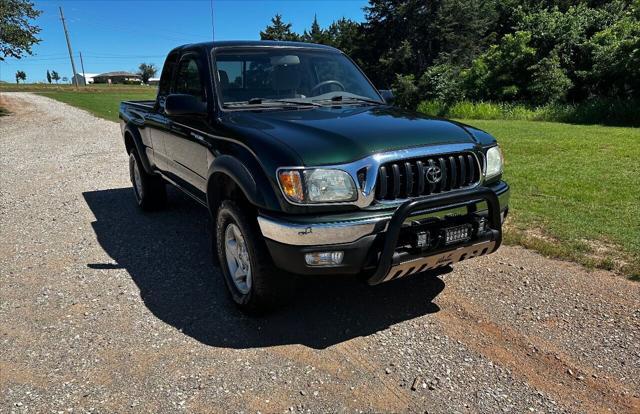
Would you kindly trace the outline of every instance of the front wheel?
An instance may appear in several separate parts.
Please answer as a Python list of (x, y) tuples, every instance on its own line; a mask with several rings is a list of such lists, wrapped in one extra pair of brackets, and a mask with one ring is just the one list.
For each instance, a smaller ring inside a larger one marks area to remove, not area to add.
[(291, 280), (286, 280), (285, 276), (274, 267), (261, 234), (257, 226), (235, 202), (228, 200), (222, 203), (217, 214), (215, 235), (218, 260), (226, 285), (235, 304), (243, 311), (250, 313), (262, 313), (279, 305), (279, 301), (287, 298), (282, 294), (287, 292), (291, 286)]

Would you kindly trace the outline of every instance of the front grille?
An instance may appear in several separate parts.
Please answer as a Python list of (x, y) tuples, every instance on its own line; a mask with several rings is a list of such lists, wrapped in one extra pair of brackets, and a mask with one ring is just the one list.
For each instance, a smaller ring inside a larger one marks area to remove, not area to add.
[(403, 199), (467, 188), (475, 185), (479, 182), (481, 174), (480, 166), (475, 155), (468, 152), (458, 153), (394, 161), (383, 164), (379, 167), (376, 188), (376, 201)]

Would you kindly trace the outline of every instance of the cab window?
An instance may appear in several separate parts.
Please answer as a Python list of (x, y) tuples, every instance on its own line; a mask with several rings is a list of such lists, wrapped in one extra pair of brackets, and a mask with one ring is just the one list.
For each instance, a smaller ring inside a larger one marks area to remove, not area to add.
[(195, 56), (187, 56), (180, 61), (177, 71), (173, 89), (173, 93), (182, 94), (188, 94), (196, 97), (203, 102), (206, 101), (203, 84), (196, 58)]
[(161, 75), (160, 82), (158, 90), (158, 103), (160, 107), (164, 107), (164, 103), (167, 95), (169, 95), (171, 87), (171, 81), (173, 77), (174, 71), (177, 65), (179, 54), (176, 52), (174, 52), (169, 54), (164, 64), (163, 69)]

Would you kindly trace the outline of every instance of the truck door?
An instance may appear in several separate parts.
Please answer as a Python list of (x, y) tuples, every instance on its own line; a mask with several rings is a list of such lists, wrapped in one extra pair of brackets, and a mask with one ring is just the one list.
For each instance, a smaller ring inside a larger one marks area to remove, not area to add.
[(171, 168), (171, 161), (167, 153), (165, 146), (166, 137), (170, 134), (170, 119), (167, 118), (164, 109), (164, 105), (166, 98), (170, 92), (174, 73), (180, 56), (179, 52), (171, 52), (168, 56), (165, 62), (162, 73), (155, 106), (153, 111), (147, 114), (145, 123), (148, 128), (153, 150), (154, 163), (156, 167), (164, 172), (169, 172)]
[[(181, 179), (202, 192), (206, 192), (206, 178), (208, 170), (207, 155), (208, 147), (202, 132), (210, 130), (209, 120), (206, 116), (188, 115), (186, 116), (169, 116), (170, 123), (169, 134), (165, 136), (164, 145), (172, 164), (172, 172)], [(199, 52), (188, 52), (181, 57), (178, 64), (171, 92), (178, 94), (187, 94), (192, 95), (207, 104), (207, 95), (205, 91), (206, 67)]]

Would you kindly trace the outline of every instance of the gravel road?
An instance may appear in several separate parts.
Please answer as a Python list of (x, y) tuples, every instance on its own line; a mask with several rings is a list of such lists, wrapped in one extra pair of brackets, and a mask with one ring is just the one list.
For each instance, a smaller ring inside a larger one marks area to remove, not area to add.
[(227, 298), (219, 272), (211, 266), (205, 210), (173, 190), (168, 210), (145, 215), (135, 206), (118, 125), (42, 96), (3, 93), (2, 98), (15, 115), (0, 118), (0, 412), (397, 412), (460, 413), (589, 412), (640, 413), (640, 285), (605, 271), (589, 271), (575, 264), (548, 259), (518, 247), (504, 247), (496, 254), (456, 265), (452, 272), (436, 277), (415, 277), (371, 288), (352, 280), (310, 279), (300, 285), (297, 303), (268, 317), (253, 319), (239, 314)]

